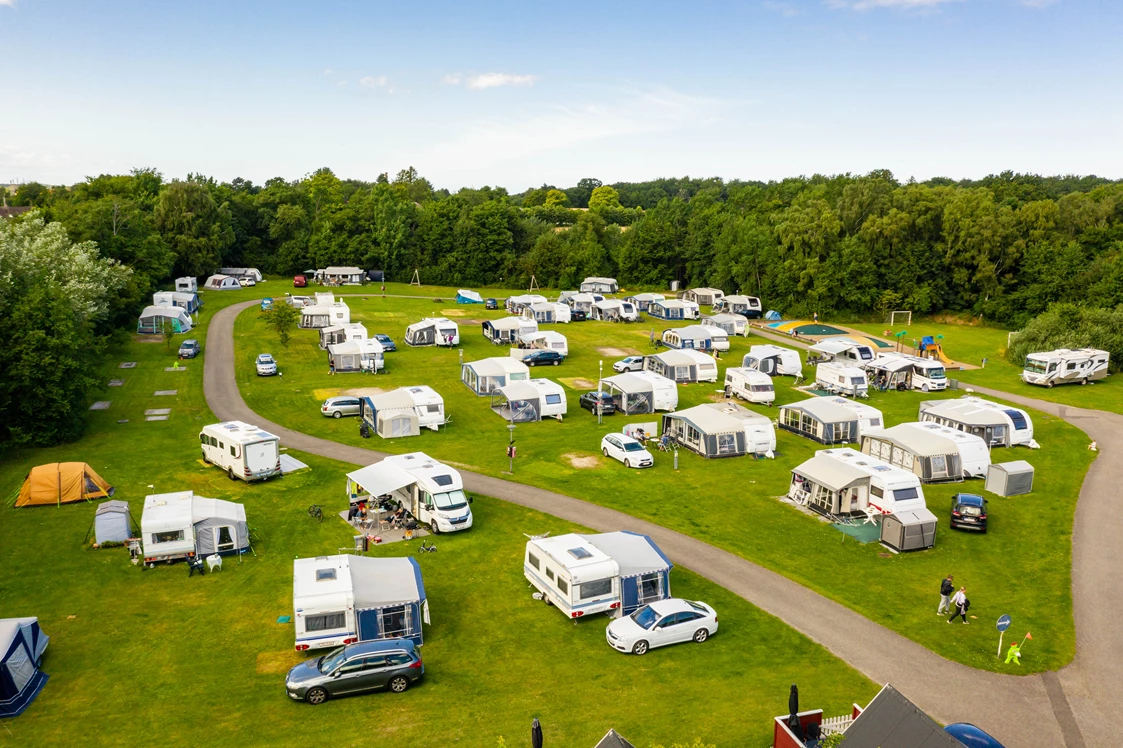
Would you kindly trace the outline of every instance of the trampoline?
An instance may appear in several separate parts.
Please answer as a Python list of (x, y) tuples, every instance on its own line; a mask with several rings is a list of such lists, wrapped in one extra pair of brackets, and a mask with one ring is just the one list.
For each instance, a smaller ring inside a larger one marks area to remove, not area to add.
[(847, 331), (833, 326), (801, 320), (785, 321), (769, 324), (768, 327), (787, 334), (794, 333), (805, 336), (835, 336), (850, 335)]

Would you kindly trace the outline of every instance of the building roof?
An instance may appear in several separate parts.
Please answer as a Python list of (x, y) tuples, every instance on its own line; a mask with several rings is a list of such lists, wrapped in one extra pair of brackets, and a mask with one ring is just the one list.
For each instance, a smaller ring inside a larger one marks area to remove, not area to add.
[(964, 748), (961, 743), (945, 731), (930, 717), (887, 683), (860, 715), (846, 730), (841, 745), (856, 748)]

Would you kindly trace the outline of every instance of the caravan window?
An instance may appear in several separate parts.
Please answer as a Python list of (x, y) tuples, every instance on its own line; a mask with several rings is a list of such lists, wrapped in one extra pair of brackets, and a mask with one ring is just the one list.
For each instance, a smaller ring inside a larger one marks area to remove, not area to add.
[(871, 485), (870, 490), (871, 495), (880, 498), (884, 498), (884, 493), (882, 489), (877, 486)]
[(557, 394), (547, 394), (545, 400), (546, 404), (555, 405), (561, 403), (561, 395)]
[(547, 578), (551, 581), (555, 581), (555, 575), (553, 571), (548, 566), (545, 571)]
[(430, 404), (426, 406), (427, 412), (432, 413), (439, 413), (440, 409), (439, 405)]
[(652, 573), (640, 577), (639, 582), (640, 603), (645, 603), (650, 600), (655, 600), (662, 599), (662, 582), (660, 574), (656, 573)]
[(579, 587), (579, 599), (584, 600), (605, 596), (612, 593), (612, 579), (605, 579), (592, 582), (582, 583)]
[(734, 434), (720, 434), (718, 437), (718, 454), (733, 454), (736, 450), (736, 439)]
[(557, 578), (556, 582), (558, 589), (564, 594), (568, 594), (568, 585), (566, 581), (560, 578)]
[(305, 616), (305, 632), (312, 632), (343, 628), (345, 625), (345, 611), (340, 611), (314, 615)]
[(237, 458), (237, 454), (235, 445), (231, 445), (229, 449), (230, 451), (230, 455)]
[(536, 556), (532, 554), (528, 554), (528, 562), (532, 567), (536, 569), (540, 569), (540, 561)]
[(184, 540), (184, 533), (181, 529), (177, 531), (172, 531), (153, 533), (152, 538), (152, 543), (162, 543), (180, 541)]
[(233, 550), (235, 546), (234, 534), (234, 528), (230, 526), (221, 526), (214, 529), (214, 543), (216, 551), (220, 552)]
[(948, 475), (947, 466), (947, 460), (945, 455), (932, 456), (930, 463), (932, 475), (934, 477), (944, 477)]
[(380, 626), (382, 638), (398, 638), (404, 636), (408, 633), (407, 626), (407, 619), (405, 605), (386, 608), (380, 612)]

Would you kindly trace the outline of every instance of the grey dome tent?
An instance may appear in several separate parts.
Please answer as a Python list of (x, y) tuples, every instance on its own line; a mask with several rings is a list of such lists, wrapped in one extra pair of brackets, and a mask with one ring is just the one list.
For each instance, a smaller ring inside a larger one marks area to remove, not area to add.
[(1001, 496), (1011, 496), (1031, 493), (1032, 489), (1034, 470), (1033, 466), (1025, 461), (1014, 461), (990, 465), (987, 472), (985, 484), (986, 490)]
[(99, 545), (109, 542), (118, 542), (122, 543), (133, 537), (136, 524), (131, 516), (128, 503), (120, 500), (110, 500), (102, 503), (98, 506), (94, 517), (93, 530), (95, 542)]

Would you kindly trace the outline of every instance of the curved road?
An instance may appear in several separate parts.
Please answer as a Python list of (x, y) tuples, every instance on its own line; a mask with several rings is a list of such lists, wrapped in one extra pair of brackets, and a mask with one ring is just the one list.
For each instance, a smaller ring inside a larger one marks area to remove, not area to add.
[[(694, 538), (610, 509), (541, 489), (461, 470), (467, 490), (527, 507), (600, 531), (627, 529), (649, 534), (675, 562), (726, 588), (809, 637), (877, 683), (890, 682), (941, 723), (967, 721), (982, 725), (1010, 748), (1022, 746), (1114, 746), (1117, 742), (1114, 727), (1115, 706), (1123, 702), (1123, 666), (1115, 655), (1123, 651), (1123, 590), (1111, 572), (1123, 569), (1119, 538), (1123, 536), (1123, 515), (1111, 505), (1112, 489), (1123, 484), (1123, 465), (1102, 459), (1095, 461), (1085, 481), (1077, 511), (1073, 558), (1074, 602), (1077, 621), (1077, 655), (1073, 663), (1058, 672), (1020, 678), (977, 670), (948, 660), (890, 630), (778, 574)], [(259, 303), (251, 300), (216, 312), (208, 328), (204, 389), (209, 408), (221, 420), (252, 421), (278, 435), (290, 448), (362, 466), (378, 461), (386, 454), (310, 436), (262, 419), (247, 406), (240, 393), (235, 376), (233, 326), (239, 312)], [(1113, 453), (1123, 442), (1123, 416), (1072, 408), (978, 388), (974, 389), (1052, 413), (1085, 430), (1104, 450)]]

